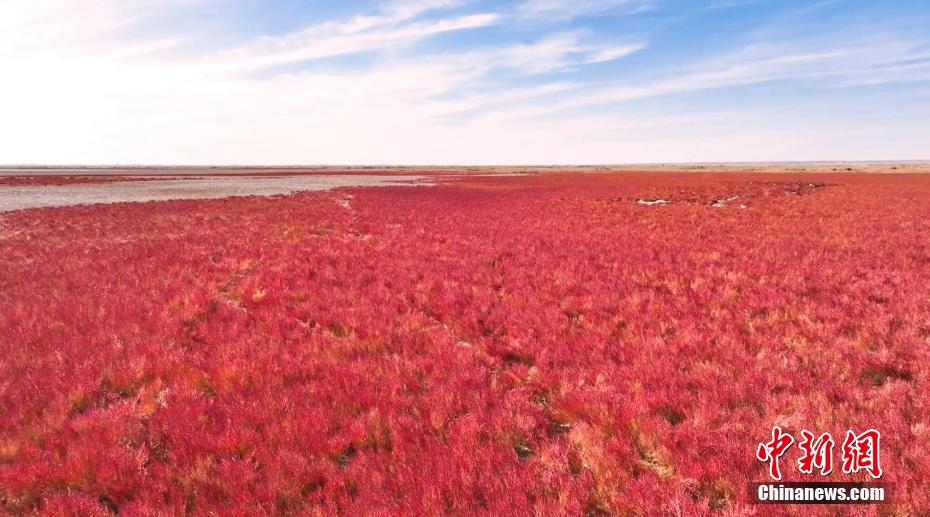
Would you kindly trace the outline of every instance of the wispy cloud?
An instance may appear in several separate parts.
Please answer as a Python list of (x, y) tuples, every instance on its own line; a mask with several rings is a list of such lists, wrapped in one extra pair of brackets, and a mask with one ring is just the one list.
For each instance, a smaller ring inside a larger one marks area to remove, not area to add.
[(581, 35), (577, 32), (550, 34), (530, 44), (518, 44), (504, 49), (489, 57), (492, 62), (496, 61), (507, 65), (534, 73), (546, 72), (576, 65), (609, 61), (621, 58), (643, 49), (645, 43), (583, 43)]
[(633, 13), (646, 10), (653, 6), (654, 1), (648, 0), (525, 0), (518, 9), (520, 15), (527, 18), (543, 18), (566, 19), (587, 15), (616, 11), (624, 11), (628, 13)]
[(150, 17), (156, 13), (171, 9), (228, 0), (162, 0), (155, 2), (144, 0), (122, 0), (118, 2), (106, 0), (7, 0), (0, 3), (0, 54), (32, 51), (53, 51), (60, 55), (99, 50), (106, 46), (100, 40), (116, 31), (123, 30)]
[(713, 0), (705, 7), (708, 9), (722, 9), (742, 7), (760, 3), (769, 1), (771, 0)]
[(225, 68), (251, 69), (356, 53), (407, 43), (442, 33), (484, 27), (494, 24), (500, 19), (493, 13), (482, 13), (465, 15), (446, 19), (406, 23), (399, 26), (397, 17), (356, 18), (346, 23), (328, 24), (308, 28), (295, 33), (279, 37), (267, 37), (218, 54), (210, 58)]
[(632, 81), (589, 88), (575, 95), (542, 105), (524, 106), (489, 114), (495, 121), (507, 118), (532, 118), (586, 107), (629, 102), (653, 97), (751, 85), (777, 81), (791, 81), (796, 84), (813, 84), (838, 87), (856, 84), (877, 84), (905, 80), (927, 80), (924, 72), (930, 70), (930, 52), (915, 44), (893, 40), (868, 39), (850, 44), (839, 45), (808, 52), (772, 45), (753, 45), (736, 52), (697, 63), (684, 70), (676, 69), (658, 73), (659, 77), (649, 81)]

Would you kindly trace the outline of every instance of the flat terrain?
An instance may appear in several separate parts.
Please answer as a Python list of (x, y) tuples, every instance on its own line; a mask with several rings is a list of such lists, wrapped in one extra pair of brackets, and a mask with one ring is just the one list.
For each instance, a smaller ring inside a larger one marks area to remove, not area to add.
[[(895, 499), (885, 506), (842, 507), (843, 513), (917, 515), (930, 513), (930, 177), (887, 165), (865, 172), (815, 171), (666, 170), (612, 171), (492, 170), (402, 171), (402, 175), (427, 176), (431, 186), (351, 187), (279, 195), (36, 208), (0, 213), (0, 511), (131, 515), (160, 513), (389, 514), (735, 514), (760, 512), (747, 501), (746, 482), (767, 480), (769, 468), (754, 455), (776, 425), (800, 438), (800, 430), (832, 433), (839, 443), (847, 430), (882, 432), (881, 466)], [(827, 477), (799, 474), (797, 446), (780, 459), (788, 481), (871, 480), (866, 473), (842, 474), (837, 443), (836, 470)], [(835, 508), (766, 506), (764, 514), (836, 514)], [(120, 177), (119, 185), (166, 181)], [(88, 181), (70, 170), (59, 183)]]
[(560, 166), (414, 167), (404, 166), (382, 167), (373, 166), (359, 167), (120, 167), (0, 167), (0, 213), (31, 208), (108, 203), (156, 201), (182, 199), (212, 199), (241, 196), (270, 196), (357, 186), (392, 186), (415, 183), (429, 185), (429, 178), (442, 178), (547, 174), (556, 173), (627, 173), (686, 172), (747, 173), (930, 173), (930, 162), (789, 162), (785, 163), (710, 164), (649, 164), (606, 166)]
[(677, 163), (655, 164), (548, 166), (529, 165), (519, 166), (290, 166), (285, 167), (263, 166), (245, 166), (239, 167), (217, 166), (135, 167), (116, 166), (104, 167), (74, 167), (0, 166), (0, 176), (134, 176), (200, 176), (261, 175), (396, 174), (423, 174), (440, 175), (561, 172), (628, 172), (632, 171), (655, 172), (674, 171), (691, 172), (843, 172), (896, 173), (930, 172), (930, 161), (826, 162), (818, 162)]
[(181, 199), (212, 199), (237, 196), (267, 196), (289, 194), (304, 191), (320, 191), (353, 186), (380, 186), (403, 185), (424, 180), (426, 176), (400, 175), (328, 175), (324, 176), (302, 175), (298, 176), (197, 176), (172, 179), (133, 176), (127, 177), (106, 176), (97, 178), (92, 176), (67, 177), (71, 180), (63, 182), (61, 177), (30, 177), (28, 182), (20, 178), (16, 185), (11, 178), (6, 181), (14, 184), (5, 185), (0, 178), (0, 212), (32, 208), (107, 203), (157, 201)]

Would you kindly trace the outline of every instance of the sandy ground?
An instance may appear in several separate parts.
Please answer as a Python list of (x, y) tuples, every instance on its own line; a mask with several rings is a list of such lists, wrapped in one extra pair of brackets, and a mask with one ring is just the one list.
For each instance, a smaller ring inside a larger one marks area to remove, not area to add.
[(292, 193), (302, 191), (322, 191), (341, 187), (362, 186), (389, 186), (417, 184), (425, 184), (426, 176), (416, 175), (329, 175), (323, 176), (223, 177), (208, 177), (188, 179), (177, 179), (49, 186), (0, 186), (0, 213), (31, 208), (105, 203), (155, 201), (178, 199), (209, 199), (252, 195), (267, 196)]

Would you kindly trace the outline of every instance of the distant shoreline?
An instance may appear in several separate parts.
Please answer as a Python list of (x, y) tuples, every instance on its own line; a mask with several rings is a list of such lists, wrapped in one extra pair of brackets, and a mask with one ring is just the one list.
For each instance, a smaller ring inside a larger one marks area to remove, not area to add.
[(92, 176), (100, 175), (179, 176), (194, 174), (199, 176), (230, 175), (383, 174), (389, 175), (409, 173), (456, 174), (584, 172), (630, 172), (634, 171), (711, 172), (862, 172), (873, 173), (921, 173), (930, 172), (930, 161), (901, 161), (734, 162), (595, 165), (510, 165), (506, 166), (428, 165), (407, 166), (403, 165), (352, 165), (236, 166), (214, 165), (210, 166), (82, 165), (0, 165), (0, 176), (65, 176), (69, 175)]

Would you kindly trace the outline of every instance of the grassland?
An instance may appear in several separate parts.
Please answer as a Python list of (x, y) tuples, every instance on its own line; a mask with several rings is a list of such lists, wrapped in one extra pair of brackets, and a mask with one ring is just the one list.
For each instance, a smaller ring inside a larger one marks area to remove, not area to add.
[[(930, 203), (930, 176), (885, 167), (880, 174), (839, 171), (658, 170), (581, 172), (499, 170), (521, 176), (487, 176), (488, 171), (451, 171), (431, 177), (432, 186), (356, 187), (273, 196), (36, 208), (0, 214), (0, 507), (1, 511), (138, 515), (194, 513), (355, 514), (736, 514), (762, 511), (747, 502), (746, 482), (767, 480), (768, 468), (754, 454), (776, 425), (791, 433), (880, 429), (884, 478), (895, 491), (892, 504), (843, 511), (913, 515), (930, 512)], [(797, 447), (781, 459), (789, 480), (825, 480), (796, 472)], [(827, 481), (866, 480), (867, 476), (834, 472)], [(788, 506), (774, 512), (805, 514), (830, 511)]]

